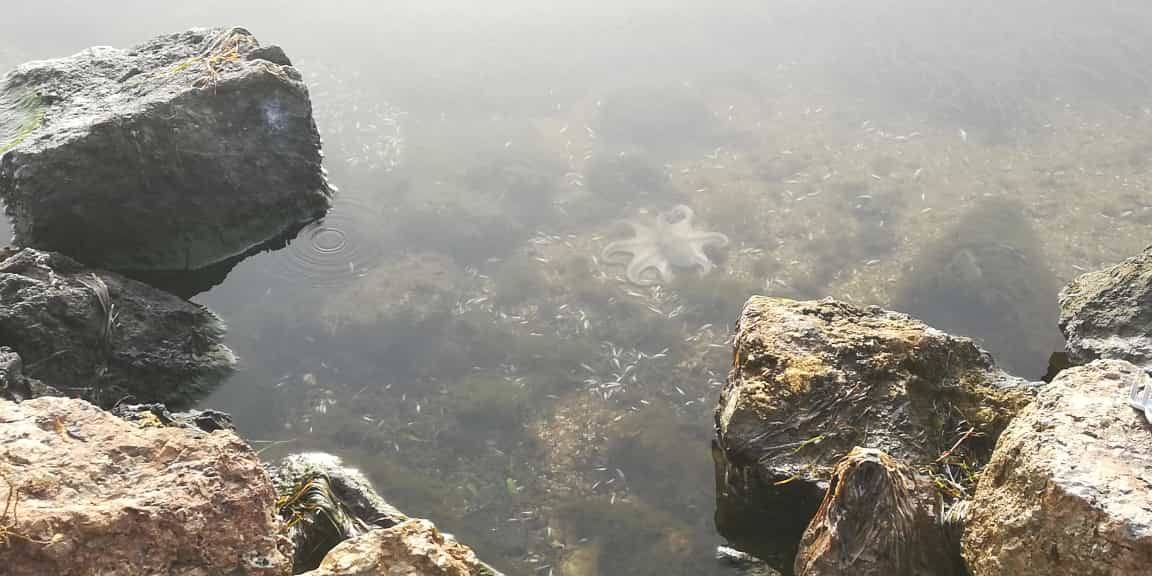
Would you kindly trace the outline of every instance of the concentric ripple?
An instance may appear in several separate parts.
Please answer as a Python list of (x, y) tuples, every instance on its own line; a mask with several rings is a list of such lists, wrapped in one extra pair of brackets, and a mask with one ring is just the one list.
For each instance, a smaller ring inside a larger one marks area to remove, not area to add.
[(290, 286), (320, 286), (327, 287), (344, 285), (364, 275), (381, 261), (383, 242), (379, 211), (367, 204), (355, 199), (337, 196), (329, 213), (322, 219), (306, 226), (286, 247), (263, 256), (261, 266), (268, 275)]

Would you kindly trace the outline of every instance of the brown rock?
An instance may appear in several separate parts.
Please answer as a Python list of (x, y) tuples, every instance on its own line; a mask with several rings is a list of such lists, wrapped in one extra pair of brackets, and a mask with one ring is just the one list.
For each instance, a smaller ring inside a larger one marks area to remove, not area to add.
[(1101, 360), (1066, 370), (1042, 390), (1034, 403), (1022, 411), (1001, 437), (991, 460), (981, 476), (964, 533), (964, 555), (974, 576), (1146, 575), (1152, 572), (1152, 426), (1127, 401), (1134, 379), (1145, 379), (1144, 385), (1152, 386), (1149, 376), (1127, 361)]
[(220, 574), (278, 575), (290, 573), (290, 558), (278, 548), (277, 523), (273, 518), (275, 491), (253, 451), (230, 431), (207, 433), (172, 427), (148, 427), (122, 420), (81, 400), (45, 396), (18, 404), (0, 400), (0, 495), (8, 504), (0, 525), (0, 565), (8, 576), (138, 575), (201, 576)]
[(1001, 371), (970, 339), (947, 335), (905, 315), (874, 307), (862, 308), (830, 300), (804, 302), (755, 296), (746, 303), (735, 336), (733, 365), (715, 414), (716, 434), (714, 454), (717, 482), (716, 526), (734, 546), (760, 557), (782, 571), (791, 572), (799, 540), (822, 501), (835, 465), (854, 447), (876, 448), (911, 466), (932, 472), (947, 489), (946, 500), (964, 498), (971, 487), (971, 472), (987, 462), (996, 439), (1013, 415), (1033, 397), (1030, 385)]
[(958, 549), (952, 543), (941, 517), (935, 488), (927, 478), (918, 475), (909, 467), (878, 450), (854, 448), (836, 467), (820, 508), (805, 532), (794, 565), (795, 573), (802, 576), (918, 576), (959, 575), (964, 573)]
[(331, 550), (316, 570), (306, 572), (301, 576), (469, 576), (482, 574), (481, 564), (470, 549), (454, 540), (446, 538), (428, 520), (409, 520), (391, 528), (372, 530), (359, 536), (346, 540)]

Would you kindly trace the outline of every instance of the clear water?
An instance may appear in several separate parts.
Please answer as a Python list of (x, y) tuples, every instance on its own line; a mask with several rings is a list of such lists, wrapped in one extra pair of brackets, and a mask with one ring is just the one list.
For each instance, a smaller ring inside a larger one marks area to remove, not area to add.
[[(721, 540), (712, 529), (711, 412), (730, 360), (728, 333), (745, 297), (756, 292), (807, 298), (830, 296), (909, 311), (941, 328), (979, 338), (1009, 370), (1037, 379), (1061, 341), (1055, 325), (1057, 290), (1074, 275), (1133, 254), (1147, 242), (1152, 115), (1146, 3), (878, 1), (677, 3), (673, 2), (368, 2), (296, 3), (204, 0), (175, 7), (121, 0), (9, 5), (0, 28), (0, 65), (67, 54), (91, 45), (129, 46), (152, 35), (198, 25), (245, 25), (264, 41), (281, 44), (309, 81), (332, 182), (341, 189), (331, 213), (282, 249), (244, 260), (219, 284), (194, 298), (225, 318), (243, 369), (203, 404), (233, 413), (242, 432), (270, 457), (296, 450), (331, 450), (364, 470), (397, 507), (434, 520), (511, 574), (726, 574), (711, 553)], [(622, 222), (678, 204), (692, 206), (701, 229), (726, 233), (732, 243), (709, 254), (718, 269), (703, 279), (688, 273), (657, 287), (623, 282), (623, 268), (598, 260), (604, 245), (629, 233)]]

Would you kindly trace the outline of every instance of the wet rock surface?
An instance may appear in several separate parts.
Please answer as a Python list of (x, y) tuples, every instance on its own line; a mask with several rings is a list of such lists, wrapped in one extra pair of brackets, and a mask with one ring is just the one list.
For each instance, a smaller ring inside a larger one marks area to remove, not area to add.
[(955, 535), (941, 520), (942, 513), (936, 491), (930, 480), (878, 450), (855, 448), (836, 466), (823, 502), (804, 534), (794, 566), (796, 574), (804, 576), (898, 576), (961, 575), (965, 574)]
[(1060, 293), (1060, 326), (1067, 340), (1066, 350), (1073, 362), (1086, 363), (1096, 359), (1117, 359), (1126, 360), (1145, 368), (1152, 368), (1152, 246), (1140, 254), (1108, 268), (1080, 275)]
[(148, 426), (170, 426), (206, 432), (213, 432), (217, 430), (235, 431), (230, 415), (214, 410), (190, 410), (183, 412), (172, 413), (162, 404), (137, 404), (133, 405), (119, 404), (113, 407), (111, 412), (115, 415), (129, 421)]
[(19, 404), (0, 400), (0, 495), (12, 504), (0, 519), (4, 546), (0, 546), (0, 563), (10, 576), (73, 575), (101, 574), (111, 576), (147, 574), (193, 575), (218, 574), (282, 575), (289, 572), (290, 559), (279, 547), (274, 516), (275, 492), (255, 453), (230, 431), (206, 433), (174, 427), (142, 426), (116, 417), (84, 401), (65, 398), (36, 398)]
[(878, 449), (909, 466), (930, 472), (948, 502), (967, 497), (973, 481), (970, 473), (985, 464), (1001, 431), (1033, 394), (1027, 382), (1004, 373), (969, 339), (947, 335), (907, 316), (873, 307), (862, 308), (830, 300), (806, 302), (755, 296), (746, 303), (735, 336), (733, 364), (715, 413), (716, 431), (713, 454), (716, 467), (717, 496), (716, 523), (721, 534), (739, 548), (759, 556), (783, 572), (790, 572), (801, 536), (823, 500), (836, 464), (856, 446)]
[(139, 402), (164, 402), (173, 407), (184, 407), (216, 386), (233, 370), (236, 358), (222, 342), (224, 326), (214, 314), (204, 308), (116, 274), (89, 268), (65, 256), (31, 249), (0, 249), (0, 345), (8, 346), (23, 359), (23, 373), (68, 394), (81, 396), (108, 407), (129, 396)]
[(331, 550), (316, 570), (305, 572), (306, 576), (479, 576), (486, 573), (470, 549), (444, 536), (428, 520), (409, 520), (390, 528), (372, 530), (362, 535), (345, 541)]
[[(267, 467), (278, 494), (278, 513), (287, 528), (286, 535), (294, 544), (293, 570), (297, 573), (318, 568), (318, 574), (345, 574), (337, 570), (350, 570), (355, 574), (406, 574), (410, 572), (387, 572), (392, 569), (407, 570), (408, 564), (419, 567), (429, 563), (448, 569), (453, 565), (446, 558), (465, 558), (469, 567), (486, 576), (501, 576), (493, 568), (475, 558), (470, 549), (456, 542), (453, 537), (441, 534), (426, 520), (413, 520), (384, 500), (361, 470), (347, 466), (338, 456), (322, 452), (306, 452), (287, 456)], [(457, 573), (432, 571), (427, 574)], [(388, 529), (396, 529), (386, 534), (379, 533)]]
[(345, 466), (339, 457), (321, 451), (289, 455), (267, 468), (281, 497), (278, 513), (290, 528), (287, 533), (294, 545), (293, 569), (298, 572), (316, 568), (331, 548), (348, 539), (356, 537), (376, 527), (389, 528), (407, 520), (406, 516), (383, 500), (376, 492), (367, 478), (358, 470)]
[(329, 205), (329, 189), (322, 172), (320, 143), (305, 85), (281, 49), (260, 45), (246, 29), (198, 29), (157, 37), (132, 49), (91, 48), (70, 57), (24, 64), (0, 80), (0, 192), (13, 221), (15, 243), (65, 253), (91, 265), (120, 270), (179, 270), (200, 268), (237, 255), (323, 214)]
[(1064, 371), (1040, 392), (1035, 402), (1025, 408), (1004, 432), (987, 467), (983, 471), (964, 532), (964, 553), (974, 576), (1009, 575), (1101, 575), (1122, 576), (1148, 573), (1152, 562), (1152, 426), (1127, 402), (1134, 380), (1152, 387), (1149, 376), (1137, 367), (1125, 361), (1101, 360)]
[(60, 395), (58, 391), (44, 384), (39, 380), (25, 376), (23, 372), (23, 362), (19, 355), (7, 346), (0, 346), (0, 399), (20, 401), (29, 398), (44, 396)]

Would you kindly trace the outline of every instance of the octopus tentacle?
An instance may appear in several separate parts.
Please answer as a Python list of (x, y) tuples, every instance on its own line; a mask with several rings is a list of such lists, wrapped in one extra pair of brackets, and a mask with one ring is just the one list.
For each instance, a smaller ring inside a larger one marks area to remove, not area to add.
[(726, 246), (729, 242), (728, 236), (722, 233), (716, 232), (703, 232), (695, 231), (685, 237), (690, 241), (703, 245), (714, 245), (720, 247)]
[(605, 247), (601, 254), (602, 257), (609, 260), (615, 259), (616, 256), (622, 254), (632, 254), (634, 255), (647, 249), (651, 242), (641, 238), (631, 238), (612, 242)]
[(631, 283), (639, 285), (650, 285), (652, 282), (645, 280), (643, 274), (647, 269), (655, 267), (659, 270), (659, 263), (661, 259), (656, 253), (638, 253), (628, 265), (625, 272), (625, 276)]

